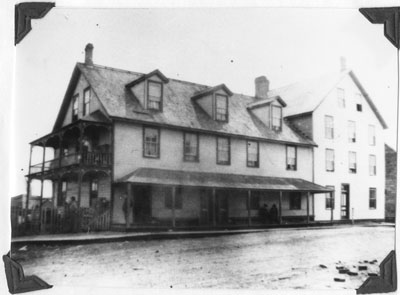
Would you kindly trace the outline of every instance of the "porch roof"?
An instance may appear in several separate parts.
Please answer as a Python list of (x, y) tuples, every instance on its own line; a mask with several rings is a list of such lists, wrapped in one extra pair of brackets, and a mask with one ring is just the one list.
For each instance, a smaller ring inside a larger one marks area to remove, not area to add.
[(134, 171), (121, 178), (115, 182), (120, 183), (157, 184), (165, 185), (188, 186), (223, 188), (262, 190), (285, 191), (297, 191), (319, 193), (331, 192), (333, 190), (303, 179), (295, 178), (270, 177), (251, 175), (244, 175), (220, 173), (214, 173), (187, 171), (181, 171), (161, 169), (151, 168), (139, 168)]

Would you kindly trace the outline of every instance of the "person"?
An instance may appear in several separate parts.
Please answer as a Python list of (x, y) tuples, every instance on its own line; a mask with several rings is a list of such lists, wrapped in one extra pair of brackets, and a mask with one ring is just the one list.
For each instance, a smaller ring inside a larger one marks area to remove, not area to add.
[(69, 209), (71, 225), (71, 230), (74, 234), (75, 233), (78, 231), (79, 223), (79, 216), (78, 207), (75, 196), (71, 197), (71, 201), (69, 205)]
[(275, 204), (273, 204), (270, 210), (270, 214), (271, 220), (273, 223), (278, 223), (278, 210)]

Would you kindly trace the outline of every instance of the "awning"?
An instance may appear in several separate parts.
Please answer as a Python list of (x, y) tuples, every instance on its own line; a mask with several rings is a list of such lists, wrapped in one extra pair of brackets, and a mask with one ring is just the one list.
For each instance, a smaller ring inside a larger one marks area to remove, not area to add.
[(302, 179), (296, 178), (270, 177), (251, 175), (244, 175), (232, 174), (183, 171), (149, 168), (138, 168), (138, 169), (115, 182), (120, 183), (154, 184), (180, 186), (188, 186), (237, 189), (268, 190), (279, 191), (296, 191), (318, 193), (324, 193), (334, 191), (331, 189)]

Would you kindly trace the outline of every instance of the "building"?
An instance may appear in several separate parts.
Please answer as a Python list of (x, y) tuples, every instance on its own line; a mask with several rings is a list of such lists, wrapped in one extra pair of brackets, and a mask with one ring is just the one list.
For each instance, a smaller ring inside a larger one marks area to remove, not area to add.
[(394, 222), (395, 220), (396, 199), (397, 179), (397, 155), (396, 151), (389, 146), (390, 145), (385, 144), (385, 161), (386, 165), (385, 178), (385, 220), (387, 221)]
[[(20, 194), (11, 198), (11, 207), (22, 209), (26, 209), (26, 200), (27, 202), (26, 196), (28, 195), (24, 194)], [(40, 202), (40, 196), (30, 196), (29, 201), (28, 209), (32, 210), (34, 207), (39, 206)]]
[[(269, 81), (264, 77), (255, 78), (255, 96), (233, 94), (225, 84), (212, 87), (168, 78), (158, 70), (145, 74), (111, 68), (93, 64), (93, 45), (87, 44), (85, 62), (76, 64), (52, 132), (32, 142), (31, 146), (43, 147), (43, 162), (30, 165), (28, 177), (28, 196), (32, 180), (52, 180), (54, 213), (47, 215), (58, 220), (68, 215), (68, 205), (75, 198), (80, 211), (82, 229), (126, 228), (133, 229), (147, 228), (261, 226), (266, 224), (309, 223), (317, 219), (330, 221), (341, 218), (336, 209), (325, 210), (325, 201), (333, 199), (333, 191), (323, 177), (317, 178), (317, 160), (321, 161), (319, 151), (326, 149), (317, 145), (319, 131), (302, 127), (302, 121), (291, 116), (292, 106), (285, 99), (285, 93), (279, 94), (269, 90)], [(378, 146), (381, 142), (380, 124), (376, 124), (376, 150), (377, 164), (381, 159)], [(47, 152), (54, 154), (54, 160), (44, 161)], [(381, 192), (380, 182), (375, 185), (378, 197)], [(378, 214), (369, 214), (372, 219), (383, 218)], [(382, 172), (378, 168), (377, 173), (379, 179)], [(316, 179), (320, 179), (323, 186), (319, 185)], [(319, 119), (315, 112), (311, 117)], [(365, 105), (365, 114), (370, 109)], [(265, 214), (267, 206), (270, 216)]]
[(294, 127), (308, 138), (314, 141), (318, 146), (314, 148), (313, 165), (313, 181), (322, 185), (333, 188), (335, 192), (333, 200), (320, 198), (315, 199), (315, 220), (329, 220), (333, 214), (333, 220), (383, 220), (385, 209), (385, 153), (383, 131), (387, 126), (385, 122), (353, 71), (346, 69), (344, 60), (342, 60), (342, 67), (340, 72), (323, 76), (319, 78), (294, 84), (268, 92), (270, 97), (279, 96), (287, 103), (287, 107), (283, 109), (285, 119)]

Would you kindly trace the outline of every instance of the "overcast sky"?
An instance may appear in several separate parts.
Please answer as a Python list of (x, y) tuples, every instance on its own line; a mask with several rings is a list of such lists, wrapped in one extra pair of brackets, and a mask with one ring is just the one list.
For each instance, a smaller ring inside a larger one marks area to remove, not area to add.
[(14, 124), (15, 146), (13, 156), (14, 179), (10, 197), (27, 191), (24, 176), (27, 172), (29, 159), (29, 142), (51, 132), (75, 64), (84, 60), (84, 47), (89, 42), (94, 44), (94, 63), (102, 65), (146, 73), (158, 68), (168, 77), (190, 81), (213, 86), (224, 82), (233, 92), (254, 95), (254, 78), (261, 75), (267, 76), (273, 88), (329, 72), (339, 71), (339, 57), (346, 56), (348, 66), (352, 68), (389, 125), (385, 137), (388, 144), (395, 148), (396, 124), (396, 49), (383, 36), (383, 26), (371, 24), (355, 9), (224, 8), (204, 9), (79, 9), (53, 8), (44, 19), (32, 21), (32, 30), (16, 48), (16, 115)]

